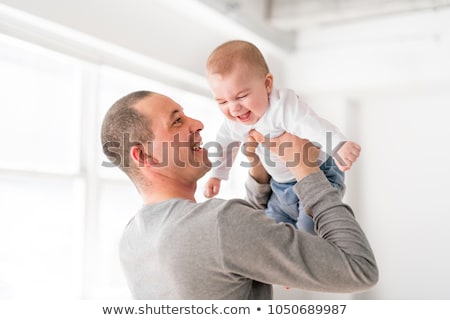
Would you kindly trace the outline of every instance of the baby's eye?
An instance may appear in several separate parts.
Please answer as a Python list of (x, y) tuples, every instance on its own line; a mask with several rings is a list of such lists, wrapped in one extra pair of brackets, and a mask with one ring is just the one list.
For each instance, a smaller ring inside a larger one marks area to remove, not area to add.
[(227, 101), (222, 101), (218, 102), (219, 105), (223, 105), (227, 103)]
[(246, 97), (247, 97), (247, 93), (246, 95), (238, 96), (237, 99), (242, 99)]

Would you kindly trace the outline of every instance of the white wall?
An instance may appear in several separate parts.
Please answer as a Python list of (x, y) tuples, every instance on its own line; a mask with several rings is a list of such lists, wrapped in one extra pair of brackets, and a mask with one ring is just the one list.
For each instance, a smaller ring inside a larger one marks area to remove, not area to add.
[(450, 299), (450, 276), (448, 271), (450, 266), (450, 209), (448, 204), (450, 172), (450, 151), (447, 146), (450, 135), (448, 121), (450, 113), (450, 10), (446, 10), (380, 18), (326, 29), (311, 30), (298, 39), (299, 52), (292, 58), (288, 82), (292, 84), (309, 99), (311, 107), (317, 107), (321, 114), (340, 124), (347, 135), (362, 145), (362, 155), (348, 175), (348, 190), (346, 199), (353, 207), (373, 246), (380, 267), (380, 282), (374, 289), (355, 298), (386, 299)]

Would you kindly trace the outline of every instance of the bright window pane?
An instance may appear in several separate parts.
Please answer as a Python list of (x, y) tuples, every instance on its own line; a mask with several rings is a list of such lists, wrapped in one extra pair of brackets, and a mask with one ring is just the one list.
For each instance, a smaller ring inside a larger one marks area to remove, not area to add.
[(80, 67), (76, 61), (37, 47), (3, 37), (0, 37), (0, 99), (1, 103), (0, 132), (2, 149), (7, 151), (7, 156), (0, 157), (0, 167), (10, 169), (62, 173), (74, 173), (78, 171), (79, 163), (81, 84), (81, 74)]
[(82, 204), (78, 196), (78, 187), (76, 182), (62, 178), (0, 177), (0, 212), (1, 216), (0, 233), (0, 298), (54, 298), (59, 299), (79, 297), (80, 292), (81, 250), (82, 245), (80, 208)]

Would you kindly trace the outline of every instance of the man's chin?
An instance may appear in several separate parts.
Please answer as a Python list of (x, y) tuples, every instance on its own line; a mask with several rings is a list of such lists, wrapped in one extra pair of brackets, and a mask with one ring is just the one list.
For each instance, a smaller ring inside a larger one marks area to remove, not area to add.
[(202, 163), (204, 167), (208, 169), (206, 170), (209, 171), (212, 167), (212, 163), (210, 159), (209, 160), (208, 151), (205, 149), (203, 149), (202, 158)]
[(208, 157), (208, 153), (207, 152), (203, 152), (201, 159), (202, 160), (195, 161), (195, 165), (194, 166), (200, 171), (199, 175), (198, 179), (199, 178), (203, 177), (206, 173), (210, 171), (213, 165), (212, 164), (212, 163)]
[(207, 155), (206, 158), (203, 159), (203, 164), (205, 168), (205, 173), (210, 171), (212, 167), (212, 163), (209, 159)]
[(202, 163), (201, 170), (202, 168), (201, 172), (199, 169), (198, 173), (197, 171), (198, 175), (196, 178), (197, 181), (204, 177), (211, 169), (212, 167), (211, 162), (207, 163)]

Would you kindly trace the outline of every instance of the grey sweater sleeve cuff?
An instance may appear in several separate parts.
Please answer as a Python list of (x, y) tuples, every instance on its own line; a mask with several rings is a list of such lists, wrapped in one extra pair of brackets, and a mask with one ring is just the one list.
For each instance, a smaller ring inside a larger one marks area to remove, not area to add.
[[(320, 171), (309, 175), (297, 182), (297, 183), (294, 187), (295, 192), (301, 201), (305, 209), (306, 213), (313, 217), (313, 213), (311, 209), (319, 204), (320, 201), (323, 202), (321, 206), (329, 206), (332, 202), (342, 204), (340, 196), (337, 190), (333, 188), (325, 176), (322, 171)], [(353, 214), (351, 210), (348, 211)]]
[(246, 200), (250, 202), (255, 208), (260, 209), (264, 209), (267, 207), (267, 203), (271, 193), (271, 189), (270, 184), (260, 184), (249, 174), (246, 181), (245, 185), (246, 191)]

